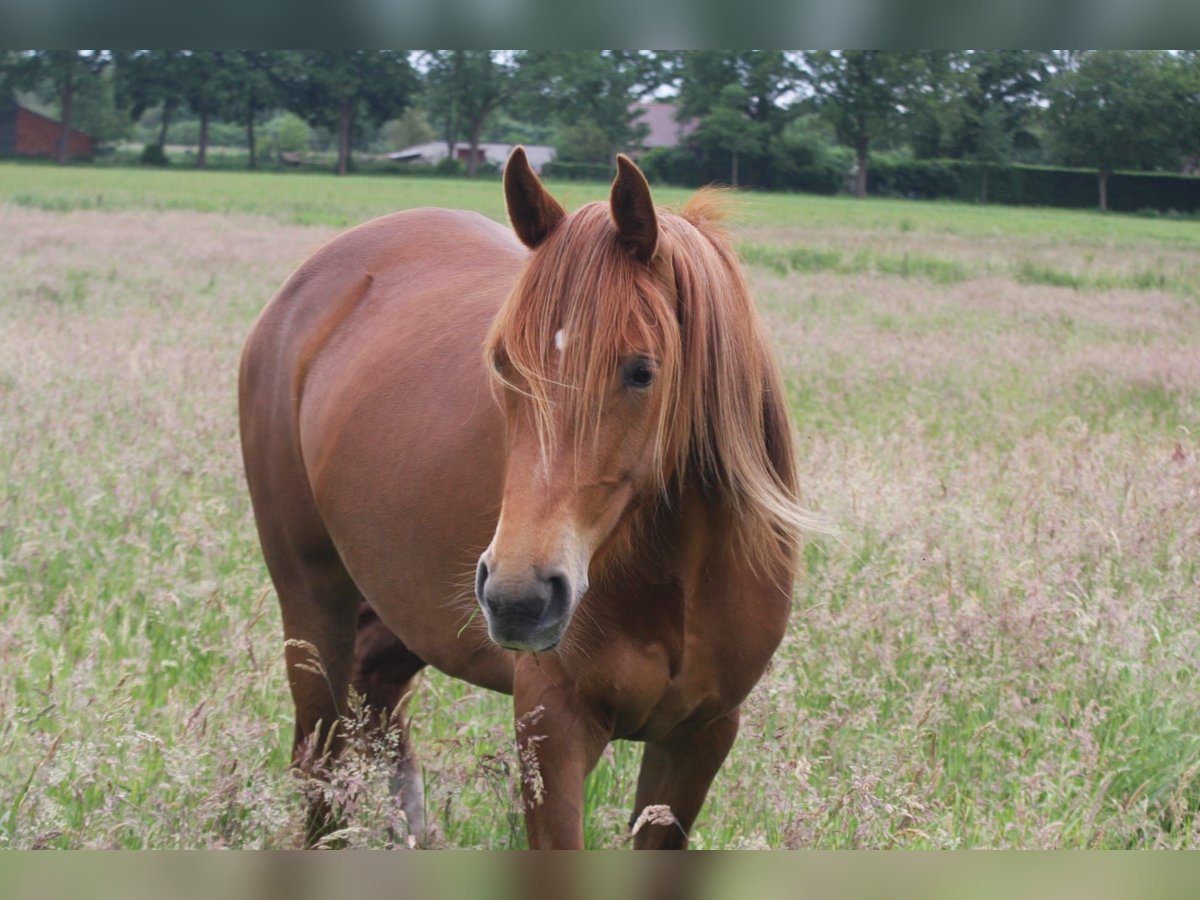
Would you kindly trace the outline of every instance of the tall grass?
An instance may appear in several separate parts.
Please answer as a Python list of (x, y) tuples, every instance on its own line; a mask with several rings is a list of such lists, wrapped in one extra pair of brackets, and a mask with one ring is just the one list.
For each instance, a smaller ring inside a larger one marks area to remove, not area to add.
[[(1194, 299), (1171, 285), (1190, 276), (1195, 224), (1090, 214), (751, 196), (739, 233), (753, 283), (785, 367), (807, 501), (836, 523), (837, 535), (807, 544), (790, 631), (768, 674), (746, 705), (743, 730), (692, 837), (700, 847), (1194, 847), (1200, 844), (1200, 697), (1194, 667), (1200, 652), (1200, 361)], [(287, 770), (292, 726), (276, 605), (257, 546), (239, 467), (234, 392), (237, 355), (251, 320), (290, 269), (344, 224), (406, 204), (466, 205), (499, 216), (499, 199), (466, 182), (69, 170), (0, 165), (0, 712), (0, 847), (292, 847), (301, 832), (303, 788)], [(414, 739), (423, 762), (436, 846), (522, 846), (509, 701), (430, 672), (412, 702)], [(343, 844), (380, 847), (402, 832), (380, 757), (351, 754), (335, 784), (348, 812)], [(615, 744), (587, 783), (590, 845), (624, 847), (640, 748)], [(597, 187), (573, 186), (568, 204), (604, 195)], [(1076, 273), (1077, 283), (1045, 283), (1049, 271)]]

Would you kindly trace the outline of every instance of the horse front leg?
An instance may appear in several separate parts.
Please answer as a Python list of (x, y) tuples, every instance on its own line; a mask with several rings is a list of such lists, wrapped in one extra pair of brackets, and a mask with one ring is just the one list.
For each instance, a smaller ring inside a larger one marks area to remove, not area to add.
[[(636, 849), (686, 849), (692, 826), (703, 804), (712, 781), (726, 758), (738, 732), (739, 710), (734, 711), (710, 722), (697, 732), (689, 730), (663, 742), (647, 742), (639, 775), (634, 813), (631, 824), (639, 829), (634, 839)], [(647, 812), (647, 807), (669, 807), (670, 814)]]
[(551, 657), (544, 655), (522, 654), (516, 667), (514, 683), (515, 726), (528, 844), (531, 849), (584, 849), (583, 813), (585, 778), (598, 761), (613, 732), (601, 711), (585, 701)]

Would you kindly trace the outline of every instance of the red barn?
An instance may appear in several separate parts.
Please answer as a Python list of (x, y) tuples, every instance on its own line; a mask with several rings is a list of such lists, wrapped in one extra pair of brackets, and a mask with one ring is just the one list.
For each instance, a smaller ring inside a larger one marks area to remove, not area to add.
[[(18, 156), (25, 157), (56, 158), (58, 143), (62, 137), (62, 124), (25, 108), (11, 101), (6, 102), (0, 101), (0, 158)], [(80, 158), (91, 158), (94, 150), (93, 139), (88, 135), (70, 128), (68, 135), (68, 156), (73, 159)]]

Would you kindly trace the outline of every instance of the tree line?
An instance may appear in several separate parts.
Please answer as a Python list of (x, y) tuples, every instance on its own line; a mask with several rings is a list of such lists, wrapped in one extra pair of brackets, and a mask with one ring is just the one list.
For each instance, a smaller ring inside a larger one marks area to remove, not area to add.
[(12, 51), (0, 56), (1, 87), (39, 96), (58, 113), (65, 129), (87, 118), (100, 139), (129, 133), (129, 124), (154, 118), (159, 133), (146, 143), (148, 161), (162, 154), (171, 124), (196, 123), (196, 166), (206, 166), (212, 125), (238, 126), (251, 168), (259, 162), (257, 127), (286, 110), (337, 145), (337, 172), (351, 169), (353, 151), (377, 140), (385, 124), (406, 117), (408, 135), (444, 140), (451, 152), (460, 141), (469, 144), (466, 175), (476, 175), (479, 144), (487, 139), (553, 144), (563, 166), (606, 167), (616, 151), (637, 149), (645, 132), (634, 103), (655, 98), (675, 103), (686, 134), (682, 145), (647, 153), (648, 164), (685, 182), (725, 181), (769, 188), (802, 188), (814, 178), (841, 179), (859, 196), (866, 195), (872, 158), (881, 154), (990, 163), (1022, 162), (1089, 167), (1096, 173), (1099, 206), (1106, 206), (1106, 180), (1115, 170), (1180, 171), (1200, 154), (1200, 54), (1196, 51), (421, 51), (144, 51)]

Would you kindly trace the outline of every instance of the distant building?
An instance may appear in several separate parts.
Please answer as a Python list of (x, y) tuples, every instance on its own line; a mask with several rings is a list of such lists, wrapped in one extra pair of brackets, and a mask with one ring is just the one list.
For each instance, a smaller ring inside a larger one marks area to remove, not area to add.
[[(58, 143), (62, 136), (62, 124), (19, 105), (13, 100), (0, 100), (0, 158), (22, 157), (57, 158)], [(88, 159), (94, 155), (93, 137), (71, 128), (68, 133), (68, 157), (74, 159)]]
[(694, 118), (681, 122), (677, 120), (678, 105), (670, 102), (655, 101), (630, 105), (630, 112), (636, 114), (632, 121), (634, 127), (644, 124), (649, 130), (641, 142), (642, 149), (647, 150), (659, 147), (674, 147), (679, 145), (698, 128), (699, 121)]
[[(397, 162), (435, 164), (447, 158), (448, 152), (447, 141), (431, 141), (388, 154), (388, 158)], [(490, 143), (479, 143), (477, 150), (477, 164), (493, 165), (501, 169), (516, 144)], [(536, 173), (540, 174), (545, 164), (553, 160), (556, 154), (555, 147), (525, 144), (524, 147), (530, 164)], [(466, 142), (457, 142), (454, 147), (455, 158), (465, 165), (470, 159), (470, 145)]]

